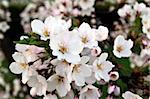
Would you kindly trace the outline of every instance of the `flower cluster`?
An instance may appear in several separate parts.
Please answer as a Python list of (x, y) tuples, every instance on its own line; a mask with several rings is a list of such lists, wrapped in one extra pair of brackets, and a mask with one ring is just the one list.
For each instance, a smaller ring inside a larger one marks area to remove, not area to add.
[(150, 40), (150, 30), (149, 32), (150, 28), (150, 23), (148, 19), (150, 16), (150, 7), (145, 7), (147, 6), (143, 3), (138, 3), (136, 2), (133, 6), (129, 4), (124, 5), (123, 8), (119, 9), (118, 12), (119, 16), (125, 18), (129, 19), (131, 22), (135, 21), (136, 17), (140, 17), (142, 20), (142, 25), (143, 25), (142, 29), (143, 33), (145, 33)]
[(8, 21), (9, 23), (11, 21), (10, 14), (9, 10), (7, 9), (9, 5), (10, 4), (6, 1), (1, 1), (0, 4), (0, 39), (3, 39), (4, 37), (3, 33), (4, 33), (11, 27), (8, 25)]
[[(77, 29), (77, 27), (70, 31), (71, 24), (71, 20), (66, 21), (56, 17), (48, 16), (43, 23), (41, 20), (36, 19), (31, 22), (32, 31), (40, 36), (40, 41), (45, 42), (49, 41), (49, 53), (45, 47), (39, 47), (34, 45), (20, 44), (16, 44), (16, 48), (17, 52), (12, 55), (15, 62), (12, 62), (9, 67), (11, 71), (16, 74), (22, 74), (22, 82), (30, 87), (31, 87), (30, 94), (33, 96), (37, 95), (40, 96), (44, 95), (44, 99), (50, 99), (59, 97), (63, 97), (65, 99), (72, 99), (79, 96), (79, 99), (85, 99), (87, 96), (90, 99), (97, 99), (102, 96), (100, 90), (93, 84), (100, 83), (109, 83), (109, 81), (116, 81), (119, 77), (118, 71), (112, 71), (115, 66), (112, 62), (107, 59), (109, 55), (108, 53), (102, 51), (100, 47), (98, 46), (98, 42), (102, 42), (107, 39), (108, 35), (108, 31), (107, 27), (99, 26), (98, 29), (91, 28), (89, 24), (84, 22)], [(130, 40), (126, 41), (124, 37), (120, 35), (115, 39), (114, 46), (114, 54), (118, 57), (129, 57), (131, 53), (131, 49), (134, 43)], [(109, 87), (109, 94), (114, 92), (116, 95), (120, 93), (120, 88), (114, 85)], [(46, 53), (52, 54), (48, 58)], [(28, 37), (23, 39), (28, 40)]]
[(41, 19), (39, 20), (43, 20), (50, 15), (52, 16), (64, 18), (66, 19), (70, 18), (70, 16), (74, 17), (83, 16), (90, 16), (95, 10), (93, 6), (94, 6), (95, 2), (95, 0), (56, 0), (52, 1), (46, 0), (42, 1), (44, 0), (41, 0), (37, 1), (33, 1), (33, 2), (28, 4), (24, 11), (20, 14), (21, 18), (22, 18), (21, 23), (23, 27), (25, 32), (31, 32), (30, 21), (36, 18)]

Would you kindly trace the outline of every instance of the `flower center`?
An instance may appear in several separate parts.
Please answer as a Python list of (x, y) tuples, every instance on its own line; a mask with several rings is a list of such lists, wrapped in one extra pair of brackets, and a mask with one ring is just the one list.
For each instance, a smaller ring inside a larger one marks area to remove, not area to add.
[(121, 46), (117, 46), (117, 51), (119, 52), (123, 51), (124, 47), (123, 49), (123, 46), (119, 45)]
[(102, 64), (97, 64), (98, 69), (101, 70), (102, 70), (102, 69), (104, 65)]
[(81, 65), (78, 64), (74, 65), (73, 70), (74, 71), (78, 73), (80, 72), (80, 66)]
[(88, 41), (88, 38), (86, 37), (82, 37), (82, 41), (85, 45)]
[(25, 63), (20, 63), (20, 66), (24, 69), (26, 69), (28, 65)]
[(65, 47), (63, 46), (62, 46), (61, 45), (59, 51), (64, 54), (69, 50)]
[(60, 83), (64, 82), (64, 77), (60, 76), (58, 78), (58, 83)]
[(42, 33), (46, 36), (50, 36), (49, 35), (48, 29), (44, 29), (44, 33)]

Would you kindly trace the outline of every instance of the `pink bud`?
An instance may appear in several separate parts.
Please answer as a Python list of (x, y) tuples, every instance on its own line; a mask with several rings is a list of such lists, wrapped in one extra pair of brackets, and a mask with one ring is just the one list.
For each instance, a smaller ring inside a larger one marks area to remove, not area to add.
[(119, 76), (119, 73), (115, 71), (111, 72), (110, 73), (110, 78), (113, 82), (114, 81), (118, 80)]
[(101, 52), (101, 48), (99, 47), (95, 47), (91, 49), (91, 55), (94, 56), (98, 56)]

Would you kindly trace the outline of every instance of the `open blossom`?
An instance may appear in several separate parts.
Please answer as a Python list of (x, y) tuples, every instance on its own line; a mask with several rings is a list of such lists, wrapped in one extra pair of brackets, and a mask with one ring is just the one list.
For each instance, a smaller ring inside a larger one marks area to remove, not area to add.
[(30, 93), (32, 96), (36, 95), (43, 96), (41, 95), (46, 95), (47, 86), (47, 82), (45, 78), (46, 77), (44, 77), (40, 75), (34, 75), (36, 76), (31, 76), (27, 83), (29, 87), (32, 87), (30, 91)]
[(49, 26), (50, 28), (49, 24), (49, 20), (50, 22), (49, 18), (46, 18), (44, 22), (44, 23), (40, 20), (36, 19), (31, 22), (31, 25), (32, 31), (40, 35), (41, 36), (41, 40), (45, 40), (49, 39), (50, 32), (49, 28), (50, 30)]
[(109, 32), (107, 27), (101, 26), (99, 26), (98, 29), (95, 29), (96, 40), (98, 41), (102, 41), (107, 39), (108, 35), (108, 31)]
[(96, 37), (94, 32), (91, 28), (89, 24), (85, 23), (82, 23), (78, 29), (79, 35), (81, 41), (84, 46), (84, 47), (91, 48), (95, 46), (98, 46), (98, 42), (96, 41)]
[(72, 73), (72, 69), (73, 69), (67, 61), (63, 60), (53, 59), (51, 62), (52, 65), (56, 66), (55, 70), (57, 75), (58, 74), (65, 75), (71, 83), (72, 79), (71, 74)]
[(93, 65), (93, 69), (95, 74), (95, 77), (97, 80), (104, 79), (107, 83), (110, 79), (110, 77), (108, 73), (111, 71), (114, 66), (111, 62), (106, 60), (108, 56), (108, 54), (107, 53), (103, 53), (99, 56), (101, 57), (99, 57), (94, 61)]
[(92, 85), (88, 85), (86, 86), (80, 90), (80, 94), (79, 99), (99, 99), (100, 95), (99, 90), (98, 92), (98, 88), (97, 88)]
[[(63, 32), (63, 31), (67, 31), (71, 26), (72, 23), (70, 19), (67, 21), (64, 20), (60, 18), (50, 16), (46, 19), (50, 21), (48, 23), (50, 27), (49, 28), (50, 35), (50, 39), (54, 36)], [(53, 25), (52, 26), (52, 24), (53, 24)]]
[(126, 17), (130, 19), (131, 21), (135, 20), (135, 11), (133, 10), (131, 5), (129, 5), (125, 4), (122, 8), (118, 10), (118, 15), (121, 17), (125, 18)]
[(126, 91), (126, 92), (122, 94), (122, 97), (125, 99), (142, 99), (142, 97), (140, 97), (140, 96), (129, 91)]
[(90, 59), (86, 56), (82, 56), (84, 57), (81, 57), (81, 61), (77, 64), (72, 64), (73, 68), (72, 73), (72, 78), (74, 82), (75, 80), (75, 84), (78, 86), (82, 86), (85, 85), (85, 81), (86, 77), (87, 77), (91, 76), (92, 72), (91, 67), (85, 63), (89, 62), (87, 61)]
[(71, 89), (70, 83), (66, 76), (62, 75), (55, 74), (53, 75), (52, 76), (48, 78), (47, 83), (48, 81), (48, 86), (47, 90), (50, 91), (52, 91), (56, 89), (57, 92), (60, 97), (63, 97), (67, 95), (67, 94)]
[(133, 41), (131, 39), (127, 40), (124, 40), (126, 39), (122, 36), (121, 35), (117, 36), (114, 42), (114, 48), (113, 52), (115, 56), (119, 58), (124, 57), (128, 57), (132, 54), (131, 49), (133, 46)]
[(22, 53), (16, 52), (12, 55), (12, 56), (15, 61), (16, 62), (12, 62), (9, 67), (10, 71), (14, 73), (15, 74), (20, 74), (27, 70), (29, 66), (27, 60)]
[(51, 48), (53, 52), (52, 53), (55, 57), (56, 55), (59, 60), (64, 59), (68, 62), (73, 63), (78, 63), (81, 59), (80, 60), (80, 55), (79, 55), (83, 49), (83, 47), (80, 41), (78, 36), (73, 32), (66, 31), (63, 33), (59, 33), (61, 34), (57, 35), (50, 40), (50, 48)]
[(133, 7), (136, 12), (136, 13), (140, 15), (143, 14), (144, 10), (146, 9), (146, 5), (143, 3), (139, 3), (137, 1)]
[(78, 4), (82, 7), (81, 8), (85, 10), (85, 9), (92, 8), (94, 6), (95, 0), (78, 0)]

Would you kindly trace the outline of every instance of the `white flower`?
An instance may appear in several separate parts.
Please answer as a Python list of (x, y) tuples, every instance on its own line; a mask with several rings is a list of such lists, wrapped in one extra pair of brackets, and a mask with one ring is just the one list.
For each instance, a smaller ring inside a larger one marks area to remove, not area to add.
[(110, 79), (110, 77), (108, 73), (111, 71), (114, 66), (111, 62), (106, 60), (108, 56), (108, 54), (106, 53), (102, 53), (99, 58), (96, 59), (93, 64), (94, 74), (95, 72), (95, 77), (97, 80), (104, 79), (107, 83)]
[(95, 0), (78, 0), (78, 3), (81, 8), (85, 10), (85, 9), (92, 8), (94, 6)]
[(10, 27), (7, 23), (8, 22), (3, 21), (5, 22), (0, 22), (0, 29), (2, 32), (6, 32)]
[(47, 90), (50, 91), (52, 91), (56, 89), (57, 92), (60, 97), (62, 97), (66, 96), (68, 92), (69, 92), (71, 88), (70, 83), (67, 78), (66, 76), (54, 74), (55, 75), (53, 75), (49, 78), (48, 78), (47, 82), (48, 80), (48, 86)]
[(91, 29), (90, 25), (86, 23), (82, 23), (78, 29), (79, 35), (80, 38), (82, 43), (84, 46), (85, 47), (91, 48), (95, 46), (98, 46), (98, 42), (96, 40), (95, 34), (93, 30)]
[(125, 99), (142, 99), (140, 96), (129, 91), (126, 91), (126, 92), (122, 94), (122, 97)]
[(146, 9), (146, 5), (143, 3), (139, 3), (137, 1), (133, 7), (134, 9), (137, 13), (139, 15), (143, 14), (144, 10)]
[(96, 40), (98, 41), (102, 41), (107, 39), (108, 35), (108, 31), (109, 32), (107, 27), (101, 26), (100, 25), (98, 29), (95, 29)]
[(134, 21), (135, 19), (135, 11), (133, 10), (131, 5), (129, 5), (125, 4), (122, 8), (118, 10), (118, 15), (121, 17), (125, 18), (126, 17), (130, 19), (130, 21)]
[(100, 95), (99, 90), (98, 92), (98, 88), (97, 88), (92, 85), (89, 85), (85, 86), (82, 90), (81, 88), (79, 99), (99, 99)]
[(15, 74), (20, 74), (27, 70), (29, 66), (27, 60), (24, 56), (24, 55), (18, 52), (16, 52), (12, 55), (13, 59), (17, 62), (12, 62), (9, 67), (10, 71)]
[(131, 49), (133, 46), (133, 42), (130, 38), (129, 40), (124, 40), (126, 39), (122, 36), (121, 35), (117, 36), (114, 42), (114, 46), (113, 49), (114, 47), (113, 51), (114, 55), (119, 58), (123, 57), (127, 57), (131, 56), (132, 52), (131, 53)]
[(82, 43), (80, 41), (78, 36), (72, 32), (67, 31), (64, 33), (62, 33), (54, 37), (50, 40), (50, 48), (52, 49), (52, 53), (55, 57), (56, 55), (59, 60), (64, 59), (68, 62), (73, 63), (78, 63), (80, 60), (80, 55), (79, 55), (83, 49)]
[(73, 67), (72, 69), (72, 65), (71, 67), (70, 65), (67, 61), (63, 60), (53, 59), (51, 62), (52, 65), (56, 66), (55, 70), (56, 72), (56, 74), (65, 75), (71, 83), (72, 80), (71, 74)]
[(150, 40), (150, 18), (149, 20), (150, 14), (147, 15), (143, 15), (142, 20), (143, 27), (142, 28), (143, 33), (145, 33)]
[(50, 39), (54, 36), (58, 34), (63, 33), (63, 32), (68, 30), (71, 26), (72, 24), (71, 20), (66, 21), (61, 19), (62, 18), (59, 18), (50, 16), (46, 18), (48, 19), (46, 20), (49, 20), (48, 24), (49, 28), (50, 35)]
[(85, 81), (86, 77), (87, 77), (91, 76), (92, 72), (91, 67), (90, 66), (86, 64), (88, 62), (89, 58), (90, 57), (84, 56), (82, 57), (81, 58), (81, 62), (80, 60), (79, 64), (72, 64), (73, 67), (72, 76), (73, 81), (75, 81), (75, 83), (77, 86), (81, 86), (85, 85)]
[(58, 99), (56, 95), (55, 94), (51, 95), (53, 94), (49, 94), (43, 97), (45, 98), (42, 99)]
[(31, 25), (32, 31), (40, 35), (41, 36), (41, 40), (45, 40), (49, 39), (50, 34), (50, 30), (49, 26), (50, 28), (49, 24), (49, 20), (50, 22), (49, 18), (46, 18), (44, 22), (44, 23), (40, 20), (36, 19), (31, 22)]
[(41, 95), (46, 95), (47, 86), (47, 82), (45, 78), (46, 77), (44, 77), (40, 75), (34, 75), (36, 76), (31, 76), (27, 83), (29, 87), (32, 87), (30, 91), (30, 94), (34, 96), (34, 95), (43, 96)]
[(31, 76), (34, 76), (38, 74), (37, 71), (34, 70), (34, 69), (30, 67), (22, 73), (22, 83), (24, 84), (29, 80)]

